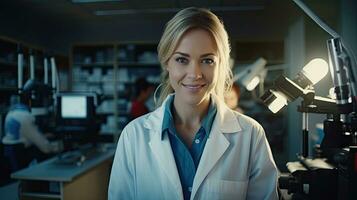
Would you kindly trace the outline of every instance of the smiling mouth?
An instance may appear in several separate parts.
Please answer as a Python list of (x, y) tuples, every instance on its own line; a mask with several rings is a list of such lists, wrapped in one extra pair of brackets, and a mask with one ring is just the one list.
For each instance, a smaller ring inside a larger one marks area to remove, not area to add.
[(187, 84), (182, 84), (184, 87), (192, 90), (196, 90), (204, 87), (206, 84), (193, 84), (195, 85)]

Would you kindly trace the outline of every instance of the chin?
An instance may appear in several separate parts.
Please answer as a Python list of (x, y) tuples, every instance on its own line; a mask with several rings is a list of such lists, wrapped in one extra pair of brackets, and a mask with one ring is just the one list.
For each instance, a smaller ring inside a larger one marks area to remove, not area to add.
[(182, 103), (193, 106), (196, 106), (200, 104), (206, 100), (209, 99), (209, 94), (203, 93), (205, 94), (184, 94), (180, 93), (182, 94), (177, 94), (179, 98), (178, 98)]

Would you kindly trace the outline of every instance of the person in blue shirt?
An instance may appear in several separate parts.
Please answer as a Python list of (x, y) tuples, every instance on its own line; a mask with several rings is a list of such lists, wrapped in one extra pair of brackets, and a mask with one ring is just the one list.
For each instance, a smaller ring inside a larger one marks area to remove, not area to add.
[(4, 146), (4, 156), (9, 159), (12, 173), (29, 165), (31, 161), (35, 159), (38, 161), (45, 159), (49, 155), (61, 151), (62, 147), (61, 143), (58, 141), (54, 142), (50, 142), (40, 130), (36, 124), (35, 118), (31, 113), (30, 104), (31, 106), (31, 91), (34, 87), (33, 82), (27, 82), (27, 86), (25, 83), (25, 89), (19, 97), (13, 96), (11, 98), (11, 102), (12, 104), (5, 118), (4, 127), (4, 137), (1, 139)]
[(230, 50), (228, 36), (222, 23), (217, 16), (207, 9), (191, 7), (181, 10), (167, 23), (158, 47), (158, 54), (162, 69), (162, 80), (158, 106), (156, 110), (132, 121), (125, 127), (119, 139), (111, 173), (108, 194), (109, 200), (120, 199), (248, 199), (278, 199), (277, 186), (278, 172), (271, 153), (263, 128), (254, 120), (227, 107), (224, 101), (224, 94), (232, 86), (232, 74), (229, 64)]

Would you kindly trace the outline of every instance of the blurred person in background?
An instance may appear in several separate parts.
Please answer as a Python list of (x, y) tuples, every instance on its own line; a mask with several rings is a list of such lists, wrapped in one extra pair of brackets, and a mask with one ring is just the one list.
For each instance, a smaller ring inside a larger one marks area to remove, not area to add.
[(224, 97), (226, 105), (233, 110), (237, 111), (241, 113), (245, 113), (244, 112), (239, 106), (240, 94), (240, 86), (235, 83), (233, 83), (231, 89), (225, 93)]
[(150, 111), (147, 106), (146, 103), (147, 101), (151, 96), (154, 90), (154, 85), (148, 82), (145, 78), (141, 77), (135, 81), (135, 97), (133, 101), (131, 103), (130, 114), (130, 118), (133, 119), (148, 113)]
[(2, 142), (4, 146), (4, 155), (10, 162), (12, 172), (16, 171), (28, 166), (33, 160), (41, 161), (49, 157), (54, 153), (60, 152), (62, 148), (61, 142), (50, 142), (46, 137), (39, 129), (35, 121), (35, 117), (31, 113), (31, 95), (33, 90), (36, 90), (40, 92), (44, 91), (45, 87), (30, 79), (24, 86), (24, 89), (20, 96), (12, 96), (10, 102), (11, 102), (11, 106), (5, 118), (4, 129), (5, 133)]

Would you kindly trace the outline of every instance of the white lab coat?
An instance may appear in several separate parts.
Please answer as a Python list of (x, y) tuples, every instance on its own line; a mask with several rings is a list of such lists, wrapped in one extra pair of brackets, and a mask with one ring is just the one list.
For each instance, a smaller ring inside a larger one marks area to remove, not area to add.
[[(217, 113), (212, 126), (211, 132), (207, 141), (194, 179), (191, 196), (191, 200), (206, 199), (254, 199), (258, 200), (269, 199), (278, 199), (277, 188), (278, 172), (262, 127), (252, 119), (229, 109), (225, 104), (212, 95), (217, 103)], [(183, 199), (182, 189), (178, 172), (167, 133), (161, 141), (162, 124), (164, 112), (164, 105), (153, 112), (138, 118), (127, 125), (124, 129), (119, 140), (111, 172), (108, 194), (109, 200), (130, 199), (141, 199), (150, 200), (165, 199), (169, 200), (176, 199)]]

